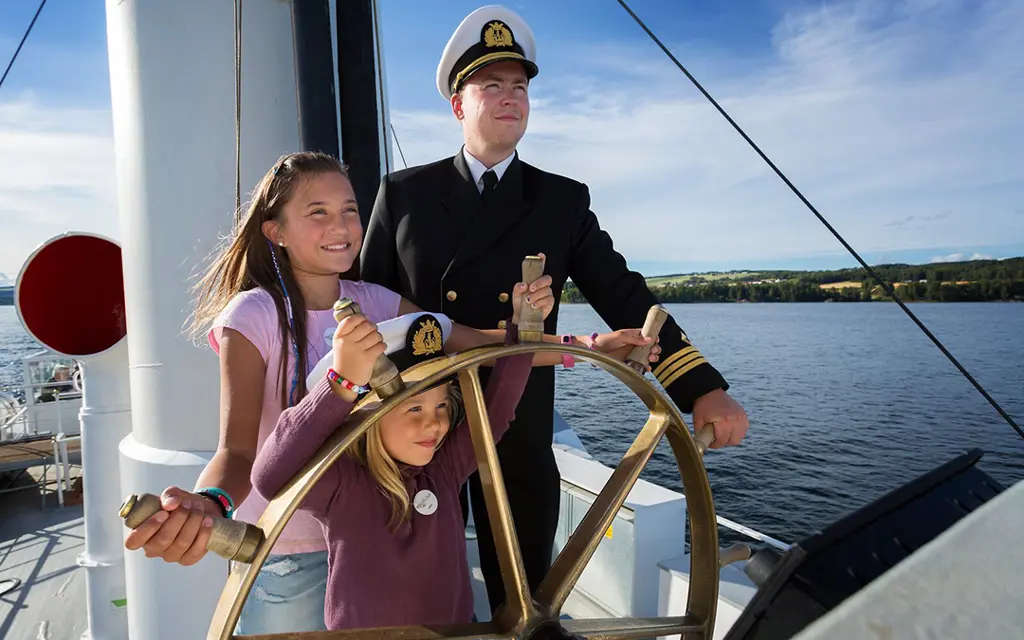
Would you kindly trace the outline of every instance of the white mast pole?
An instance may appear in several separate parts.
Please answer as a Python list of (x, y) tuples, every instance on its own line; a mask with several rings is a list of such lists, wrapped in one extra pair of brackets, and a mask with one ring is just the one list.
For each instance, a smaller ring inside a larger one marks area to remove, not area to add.
[[(189, 290), (205, 259), (231, 227), (235, 196), (234, 22), (232, 1), (182, 0), (151, 2), (107, 0), (108, 46), (127, 315), (132, 406), (132, 433), (120, 443), (122, 493), (159, 492), (173, 484), (190, 490), (217, 445), (219, 384), (217, 358), (203, 341), (198, 347), (183, 333), (193, 302)], [(247, 192), (279, 155), (299, 149), (293, 48), (289, 4), (276, 0), (245, 0), (242, 16), (242, 186)], [(149, 558), (140, 551), (125, 553), (129, 637), (138, 640), (204, 638), (228, 567), (213, 554), (190, 568)], [(118, 505), (109, 504), (110, 517), (115, 519)]]

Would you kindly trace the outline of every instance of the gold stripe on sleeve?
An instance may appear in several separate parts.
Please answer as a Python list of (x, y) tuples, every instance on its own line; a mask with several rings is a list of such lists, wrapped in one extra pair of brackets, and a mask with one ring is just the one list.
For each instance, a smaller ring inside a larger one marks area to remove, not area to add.
[(666, 389), (679, 378), (696, 367), (707, 362), (702, 356), (701, 356), (691, 361), (668, 377), (662, 384)]
[(673, 363), (684, 357), (697, 352), (695, 348), (691, 346), (688, 346), (674, 353), (658, 364), (654, 371), (655, 378), (661, 379), (663, 375)]
[(671, 367), (662, 372), (662, 374), (659, 378), (659, 380), (666, 380), (671, 378), (673, 374), (681, 368), (696, 360), (704, 358), (699, 352), (694, 351), (694, 352), (683, 358), (676, 360)]

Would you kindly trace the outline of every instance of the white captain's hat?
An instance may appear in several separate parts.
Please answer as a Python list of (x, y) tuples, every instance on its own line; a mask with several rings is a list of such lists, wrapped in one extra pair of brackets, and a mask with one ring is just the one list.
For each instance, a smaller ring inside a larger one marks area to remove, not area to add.
[(489, 64), (508, 60), (517, 61), (523, 65), (529, 80), (538, 74), (534, 36), (529, 26), (519, 15), (500, 5), (488, 5), (473, 11), (458, 26), (445, 47), (437, 69), (436, 81), (438, 90), (445, 99), (449, 100), (462, 84), (472, 73)]
[[(446, 355), (443, 348), (452, 331), (452, 321), (448, 316), (439, 313), (415, 312), (379, 323), (377, 327), (386, 345), (385, 353), (395, 364), (400, 372), (422, 362)], [(307, 376), (307, 388), (312, 389), (327, 373), (333, 362), (333, 351), (330, 349)], [(326, 331), (323, 339), (330, 344), (333, 339), (334, 329)]]

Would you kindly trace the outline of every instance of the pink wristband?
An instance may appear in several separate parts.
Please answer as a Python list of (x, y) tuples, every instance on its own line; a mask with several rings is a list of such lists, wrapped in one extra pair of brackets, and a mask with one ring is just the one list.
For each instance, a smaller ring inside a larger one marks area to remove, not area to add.
[[(575, 363), (575, 359), (569, 354), (562, 353), (562, 363), (564, 368), (568, 369), (573, 368)], [(564, 344), (571, 345), (573, 341), (573, 336), (568, 334), (561, 337), (561, 342)]]

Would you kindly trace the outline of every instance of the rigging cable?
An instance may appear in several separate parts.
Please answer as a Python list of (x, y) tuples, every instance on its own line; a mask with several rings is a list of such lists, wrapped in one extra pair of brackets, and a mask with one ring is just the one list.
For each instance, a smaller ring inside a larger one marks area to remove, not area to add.
[(676, 58), (671, 52), (630, 8), (624, 0), (616, 0), (623, 8), (661, 49), (666, 55), (711, 103), (719, 112), (821, 222), (853, 256), (869, 274), (954, 365), (960, 372), (996, 410), (1005, 421), (1024, 439), (1024, 431), (975, 379), (902, 301), (891, 286), (881, 278), (874, 271), (811, 203), (740, 127)]
[(389, 124), (391, 131), (405, 168), (408, 169), (408, 166), (403, 152), (398, 139), (397, 134), (392, 124), (389, 121)]
[(242, 216), (241, 205), (241, 74), (241, 55), (242, 39), (241, 16), (241, 0), (234, 0), (234, 48), (235, 100), (235, 202), (234, 225), (237, 226)]
[(8, 75), (23, 46), (29, 35), (47, 0), (42, 0), (37, 10), (5, 70), (2, 77), (0, 77), (0, 86), (1, 88)]

